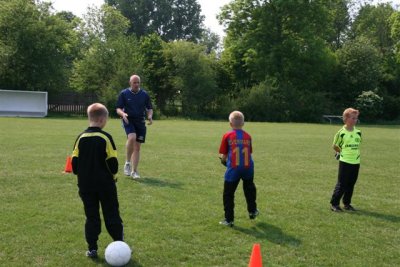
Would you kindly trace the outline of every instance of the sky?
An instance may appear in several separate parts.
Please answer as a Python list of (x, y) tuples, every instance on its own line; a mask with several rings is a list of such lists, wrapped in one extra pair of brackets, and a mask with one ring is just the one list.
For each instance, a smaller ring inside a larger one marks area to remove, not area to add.
[[(211, 29), (211, 31), (216, 33), (221, 36), (224, 36), (223, 26), (219, 25), (216, 15), (219, 13), (221, 7), (226, 4), (230, 2), (230, 0), (197, 0), (200, 5), (201, 5), (202, 13), (205, 17), (204, 23), (206, 27)], [(80, 17), (85, 14), (88, 6), (93, 6), (100, 7), (104, 2), (104, 0), (49, 0), (46, 2), (52, 2), (55, 10), (59, 12), (62, 11), (69, 11)]]

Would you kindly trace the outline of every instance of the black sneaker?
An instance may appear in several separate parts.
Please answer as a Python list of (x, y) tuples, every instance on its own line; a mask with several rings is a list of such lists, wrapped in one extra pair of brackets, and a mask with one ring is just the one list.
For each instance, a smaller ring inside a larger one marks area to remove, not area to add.
[(344, 208), (345, 210), (350, 211), (356, 211), (356, 210), (353, 206), (349, 205), (345, 205)]
[(342, 212), (343, 211), (338, 204), (336, 207), (335, 205), (331, 205), (331, 210), (335, 212)]
[(86, 252), (86, 256), (90, 258), (96, 258), (98, 257), (97, 250), (90, 250)]
[(255, 219), (259, 214), (259, 212), (257, 208), (254, 212), (250, 213), (249, 214), (249, 218), (251, 219)]
[(221, 225), (233, 227), (234, 226), (234, 222), (232, 221), (228, 222), (225, 218), (225, 220), (219, 222), (220, 226)]

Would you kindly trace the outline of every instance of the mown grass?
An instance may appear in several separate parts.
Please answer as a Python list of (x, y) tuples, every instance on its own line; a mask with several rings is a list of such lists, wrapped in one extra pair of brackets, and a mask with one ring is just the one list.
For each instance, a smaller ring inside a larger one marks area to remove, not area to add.
[[(224, 169), (217, 159), (219, 142), (223, 133), (230, 128), (227, 122), (208, 122), (173, 120), (156, 121), (148, 129), (147, 142), (142, 148), (140, 171), (145, 178), (138, 183), (122, 175), (125, 136), (118, 120), (112, 118), (104, 129), (113, 135), (119, 152), (120, 170), (118, 184), (121, 214), (124, 221), (126, 242), (133, 247), (133, 257), (128, 266), (247, 266), (253, 244), (260, 242), (264, 266), (399, 266), (400, 228), (399, 172), (400, 158), (400, 128), (396, 126), (358, 126), (363, 131), (362, 164), (352, 203), (359, 211), (351, 213), (334, 214), (329, 209), (329, 201), (337, 177), (337, 162), (333, 157), (331, 146), (333, 136), (340, 126), (333, 125), (269, 123), (247, 123), (244, 128), (252, 134), (260, 216), (254, 222), (248, 219), (241, 186), (236, 193), (236, 216), (234, 229), (221, 227), (217, 222), (223, 218), (222, 191)], [(86, 128), (87, 122), (83, 118), (57, 119), (0, 118), (0, 203), (0, 266), (105, 266), (104, 249), (111, 240), (104, 227), (99, 242), (101, 259), (93, 262), (84, 256), (86, 246), (83, 233), (84, 216), (81, 202), (78, 196), (75, 175), (62, 173), (66, 157), (70, 153), (77, 134)]]

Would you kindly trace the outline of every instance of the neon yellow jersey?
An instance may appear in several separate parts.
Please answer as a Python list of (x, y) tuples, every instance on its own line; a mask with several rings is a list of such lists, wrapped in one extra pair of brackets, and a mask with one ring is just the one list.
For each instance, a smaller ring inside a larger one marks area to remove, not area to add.
[(345, 130), (347, 129), (344, 127), (338, 131), (334, 137), (333, 145), (337, 145), (341, 150), (340, 155), (340, 161), (342, 161), (351, 164), (360, 164), (360, 145), (362, 140), (361, 135), (361, 131), (355, 128), (351, 131)]

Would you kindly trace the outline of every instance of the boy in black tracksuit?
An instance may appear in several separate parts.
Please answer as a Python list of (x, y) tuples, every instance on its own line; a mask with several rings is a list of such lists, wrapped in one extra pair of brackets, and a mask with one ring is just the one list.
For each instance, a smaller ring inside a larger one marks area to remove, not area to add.
[(73, 173), (77, 175), (78, 181), (79, 194), (83, 204), (86, 217), (85, 230), (85, 237), (88, 244), (88, 250), (85, 255), (96, 259), (98, 247), (97, 244), (98, 237), (101, 231), (101, 222), (99, 209), (101, 204), (106, 227), (108, 232), (114, 241), (123, 241), (123, 227), (122, 220), (119, 213), (119, 205), (117, 193), (115, 176), (118, 170), (118, 164), (116, 148), (111, 135), (101, 129), (106, 125), (108, 117), (108, 110), (104, 105), (96, 103), (89, 106), (87, 110), (89, 121), (89, 127), (82, 133), (76, 139), (72, 156), (72, 163)]

